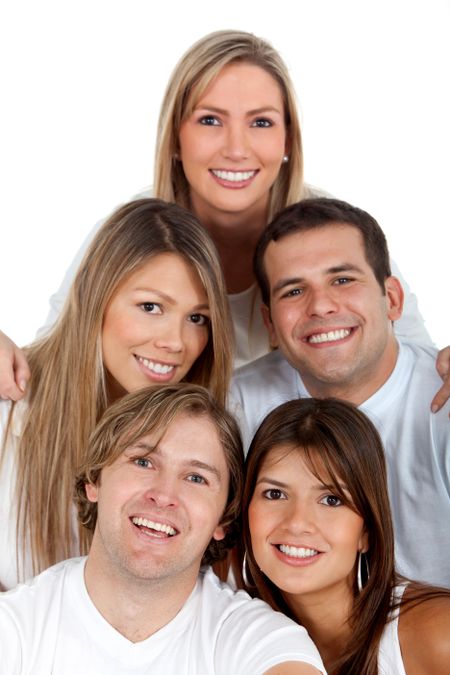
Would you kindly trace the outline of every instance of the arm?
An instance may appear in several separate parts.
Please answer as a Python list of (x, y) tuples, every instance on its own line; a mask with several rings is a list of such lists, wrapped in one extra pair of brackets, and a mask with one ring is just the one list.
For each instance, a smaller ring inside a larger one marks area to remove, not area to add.
[(429, 673), (436, 675), (445, 675), (449, 672), (450, 654), (450, 593), (448, 596), (429, 599), (400, 614), (399, 629), (399, 638), (405, 669), (408, 675), (425, 675)]
[[(395, 322), (395, 332), (398, 337), (406, 342), (411, 342), (424, 347), (428, 347), (433, 345), (432, 341), (426, 329), (424, 320), (420, 313), (416, 297), (411, 291), (409, 286), (403, 278), (395, 262), (391, 259), (392, 272), (400, 281), (404, 291), (404, 304), (402, 316), (399, 320)], [(436, 413), (450, 397), (450, 347), (446, 347), (439, 352), (436, 364), (437, 369), (443, 381), (443, 384), (436, 394), (431, 403), (431, 410)]]
[(324, 671), (318, 671), (315, 667), (299, 662), (286, 662), (279, 665), (273, 667), (266, 671), (265, 675), (317, 675)]

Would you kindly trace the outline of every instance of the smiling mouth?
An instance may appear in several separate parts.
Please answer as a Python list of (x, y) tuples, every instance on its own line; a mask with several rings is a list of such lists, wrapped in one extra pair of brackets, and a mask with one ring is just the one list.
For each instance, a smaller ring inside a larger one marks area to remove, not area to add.
[(347, 337), (352, 333), (352, 329), (343, 328), (326, 332), (312, 334), (306, 338), (306, 341), (311, 344), (320, 344), (334, 342), (341, 340)]
[(237, 171), (221, 170), (211, 169), (211, 173), (217, 178), (229, 182), (236, 183), (248, 181), (252, 178), (257, 174), (257, 170), (245, 171)]
[(178, 533), (177, 530), (168, 524), (150, 520), (142, 517), (133, 517), (131, 520), (133, 524), (141, 530), (146, 535), (159, 538), (167, 537), (168, 538), (172, 537)]
[(280, 552), (289, 557), (298, 558), (310, 558), (319, 554), (320, 552), (315, 549), (285, 545), (281, 544), (282, 545), (276, 545), (276, 547)]
[(165, 364), (148, 359), (140, 356), (136, 356), (137, 360), (150, 371), (158, 375), (166, 375), (170, 373), (175, 369), (175, 365)]

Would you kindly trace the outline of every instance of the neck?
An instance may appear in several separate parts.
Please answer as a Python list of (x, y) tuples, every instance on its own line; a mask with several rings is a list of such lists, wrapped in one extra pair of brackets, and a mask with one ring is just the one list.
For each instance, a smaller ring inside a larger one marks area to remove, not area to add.
[(311, 638), (316, 645), (324, 662), (326, 669), (331, 673), (333, 669), (333, 665), (342, 656), (351, 637), (351, 628), (348, 621), (353, 605), (353, 599), (350, 590), (346, 587), (334, 590), (325, 589), (317, 594), (310, 596), (302, 595), (298, 596), (292, 595), (285, 599), (298, 623), (306, 628)]
[(258, 240), (267, 223), (267, 205), (254, 210), (250, 213), (217, 212), (211, 213), (209, 209), (196, 208), (193, 203), (192, 208), (195, 214), (212, 238), (217, 248), (229, 293), (236, 293), (246, 290), (254, 283), (253, 264), (253, 254)]
[(339, 381), (333, 382), (320, 380), (312, 374), (300, 372), (303, 382), (311, 397), (320, 398), (327, 398), (332, 397), (347, 401), (357, 406), (361, 405), (377, 392), (387, 381), (391, 375), (396, 365), (398, 356), (398, 344), (394, 336), (391, 337), (382, 358), (365, 371), (361, 370), (347, 380), (343, 376)]
[(109, 624), (131, 642), (139, 642), (149, 637), (171, 621), (183, 607), (194, 587), (197, 578), (176, 579), (170, 578), (147, 579), (129, 574), (118, 573), (114, 567), (103, 562), (100, 566), (95, 559), (89, 555), (85, 569), (85, 582), (88, 594), (95, 607)]

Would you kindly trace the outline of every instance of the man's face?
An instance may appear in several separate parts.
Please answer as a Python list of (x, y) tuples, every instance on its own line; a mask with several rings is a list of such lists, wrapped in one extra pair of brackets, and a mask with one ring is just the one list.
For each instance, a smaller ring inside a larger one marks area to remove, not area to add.
[(312, 395), (323, 396), (349, 392), (345, 397), (352, 400), (351, 389), (366, 386), (371, 390), (379, 387), (387, 378), (395, 365), (397, 349), (390, 322), (400, 317), (403, 295), (399, 282), (391, 276), (385, 283), (386, 292), (384, 296), (365, 255), (362, 236), (356, 228), (345, 224), (333, 224), (316, 229), (290, 235), (269, 244), (264, 260), (270, 291), (270, 310), (263, 308), (266, 323), (273, 343), (278, 345), (291, 365), (300, 372), (307, 388)]
[(145, 436), (136, 444), (127, 448), (115, 462), (103, 469), (97, 485), (86, 484), (86, 492), (90, 501), (98, 502), (98, 517), (89, 559), (94, 558), (97, 567), (126, 579), (186, 581), (189, 585), (196, 579), (203, 554), (212, 538), (219, 540), (226, 534), (219, 524), (227, 501), (229, 474), (223, 448), (214, 425), (206, 415), (193, 416), (181, 413), (172, 421), (160, 439), (154, 434)]

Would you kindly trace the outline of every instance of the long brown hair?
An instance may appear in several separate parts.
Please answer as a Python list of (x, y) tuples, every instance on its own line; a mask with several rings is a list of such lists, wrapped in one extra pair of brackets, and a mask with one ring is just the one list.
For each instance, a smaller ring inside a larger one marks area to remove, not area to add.
[[(78, 532), (73, 516), (73, 483), (77, 467), (82, 463), (89, 436), (109, 402), (101, 351), (102, 322), (105, 310), (116, 289), (128, 276), (155, 255), (167, 252), (179, 253), (198, 273), (207, 293), (211, 318), (210, 334), (207, 345), (185, 378), (187, 381), (206, 386), (220, 403), (224, 403), (232, 366), (232, 330), (224, 281), (215, 247), (205, 231), (192, 214), (173, 204), (167, 204), (160, 200), (144, 199), (129, 203), (116, 211), (100, 229), (84, 257), (61, 316), (49, 335), (26, 349), (32, 375), (29, 391), (28, 406), (17, 451), (17, 541), (21, 542), (18, 564), (30, 550), (33, 570), (37, 572), (62, 559), (87, 550), (89, 538), (84, 530)], [(79, 551), (72, 549), (78, 535), (80, 539)]]
[(154, 173), (155, 179), (154, 190), (158, 197), (190, 207), (190, 189), (181, 164), (177, 157), (179, 135), (181, 124), (190, 114), (208, 86), (225, 66), (238, 62), (243, 62), (258, 66), (272, 76), (279, 86), (283, 98), (287, 136), (289, 143), (289, 161), (282, 164), (279, 174), (271, 190), (268, 220), (278, 211), (303, 197), (303, 160), (301, 135), (294, 90), (287, 68), (280, 55), (268, 42), (248, 32), (233, 30), (222, 30), (207, 35), (190, 47), (177, 64), (169, 81), (162, 104), (159, 118)]
[[(248, 518), (248, 510), (263, 461), (279, 445), (292, 447), (292, 452), (300, 452), (314, 475), (329, 484), (346, 505), (363, 518), (370, 545), (366, 553), (370, 574), (362, 592), (358, 592), (355, 568), (353, 608), (348, 620), (351, 631), (351, 637), (342, 656), (333, 664), (331, 672), (336, 675), (374, 675), (378, 674), (377, 659), (380, 640), (391, 611), (397, 604), (392, 597), (393, 589), (400, 579), (395, 573), (393, 528), (387, 488), (386, 469), (383, 446), (377, 430), (367, 417), (353, 405), (336, 399), (317, 399), (312, 398), (290, 401), (281, 405), (269, 414), (256, 432), (247, 457), (243, 502), (243, 538), (247, 556), (246, 570), (250, 585), (247, 590), (297, 620), (280, 591), (259, 569), (252, 550)], [(421, 586), (414, 590), (406, 604), (411, 607), (425, 599), (448, 593), (444, 590)], [(340, 485), (341, 481), (345, 482), (351, 497), (351, 503)]]

